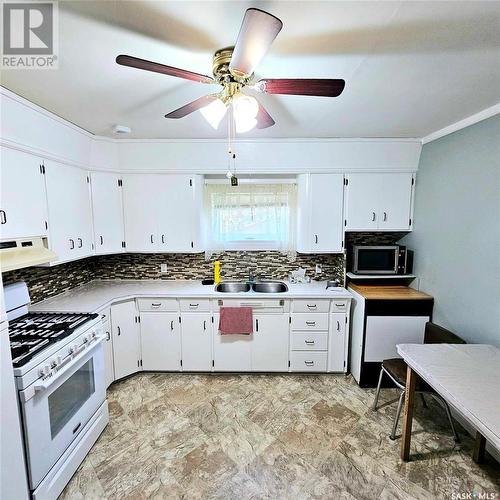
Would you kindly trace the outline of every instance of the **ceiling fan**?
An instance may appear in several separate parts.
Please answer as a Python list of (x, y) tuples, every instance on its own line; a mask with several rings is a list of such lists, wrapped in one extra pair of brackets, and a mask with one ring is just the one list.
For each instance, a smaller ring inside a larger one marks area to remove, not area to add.
[(275, 125), (275, 121), (255, 97), (243, 93), (243, 88), (249, 88), (261, 93), (332, 97), (338, 97), (342, 92), (346, 82), (342, 79), (262, 79), (254, 83), (253, 80), (255, 68), (265, 55), (283, 26), (282, 21), (269, 13), (255, 8), (248, 8), (245, 14), (235, 46), (223, 48), (216, 51), (213, 57), (213, 77), (126, 55), (120, 55), (115, 59), (118, 64), (203, 83), (223, 85), (223, 89), (218, 93), (203, 96), (165, 115), (166, 118), (175, 119), (182, 118), (199, 109), (210, 124), (216, 129), (229, 108), (236, 124), (236, 132), (243, 133), (255, 127), (262, 129)]

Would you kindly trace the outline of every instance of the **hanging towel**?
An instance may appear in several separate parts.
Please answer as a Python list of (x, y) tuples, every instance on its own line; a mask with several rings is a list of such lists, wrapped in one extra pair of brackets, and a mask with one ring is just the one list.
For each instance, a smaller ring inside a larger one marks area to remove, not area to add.
[(253, 313), (251, 307), (220, 307), (220, 313), (219, 330), (222, 335), (238, 334), (245, 335), (249, 335), (253, 333)]

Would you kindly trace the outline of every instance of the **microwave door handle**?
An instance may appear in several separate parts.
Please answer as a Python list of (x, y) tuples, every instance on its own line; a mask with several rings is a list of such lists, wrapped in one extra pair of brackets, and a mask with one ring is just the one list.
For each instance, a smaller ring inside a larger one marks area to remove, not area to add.
[(95, 349), (106, 339), (106, 335), (101, 335), (103, 336), (96, 337), (93, 344), (88, 348), (83, 350), (79, 355), (74, 358), (64, 366), (65, 367), (58, 372), (57, 371), (56, 375), (46, 380), (42, 380), (35, 382), (34, 387), (35, 392), (42, 392), (46, 390), (56, 382), (66, 375), (66, 373), (71, 370), (72, 367), (79, 363), (82, 358)]

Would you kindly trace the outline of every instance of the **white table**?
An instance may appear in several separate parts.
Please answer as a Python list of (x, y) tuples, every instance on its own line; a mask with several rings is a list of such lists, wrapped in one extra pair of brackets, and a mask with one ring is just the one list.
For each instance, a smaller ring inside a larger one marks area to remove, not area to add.
[(408, 366), (401, 447), (401, 457), (404, 461), (409, 459), (415, 385), (418, 377), (424, 380), (476, 429), (476, 442), (473, 459), (478, 462), (483, 460), (486, 440), (500, 450), (500, 349), (494, 346), (477, 344), (399, 344), (396, 349)]

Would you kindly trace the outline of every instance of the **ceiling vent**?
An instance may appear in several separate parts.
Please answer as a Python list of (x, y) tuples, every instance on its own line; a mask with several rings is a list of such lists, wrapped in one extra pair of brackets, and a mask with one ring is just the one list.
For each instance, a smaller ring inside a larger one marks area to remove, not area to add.
[(131, 132), (131, 128), (123, 125), (114, 125), (113, 128), (113, 132), (116, 134), (123, 135), (132, 133)]

